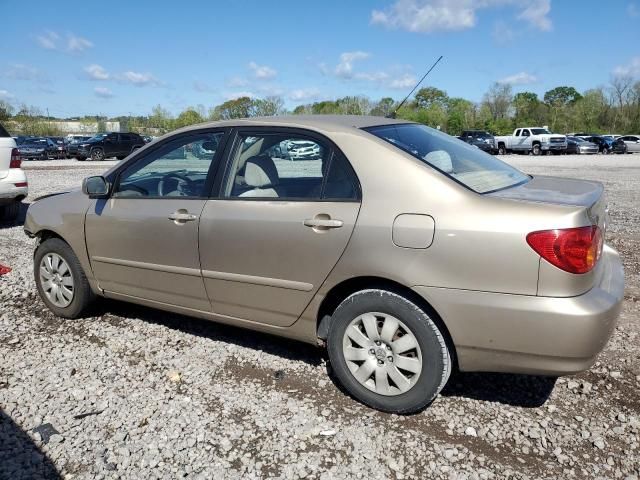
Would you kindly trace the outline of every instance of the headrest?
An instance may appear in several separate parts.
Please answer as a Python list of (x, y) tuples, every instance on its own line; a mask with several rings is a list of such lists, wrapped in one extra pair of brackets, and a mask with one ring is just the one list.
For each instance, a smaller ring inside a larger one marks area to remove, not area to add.
[(453, 173), (453, 168), (451, 156), (446, 151), (442, 150), (436, 150), (431, 152), (424, 156), (424, 160), (442, 171), (446, 173)]
[(245, 167), (245, 172), (244, 177), (246, 185), (256, 188), (263, 188), (277, 185), (279, 182), (279, 176), (274, 162), (269, 156), (254, 156), (246, 160)]

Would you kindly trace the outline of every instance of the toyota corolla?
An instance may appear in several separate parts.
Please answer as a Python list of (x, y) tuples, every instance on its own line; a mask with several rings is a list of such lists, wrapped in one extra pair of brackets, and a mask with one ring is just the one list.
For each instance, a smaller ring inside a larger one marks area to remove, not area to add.
[[(426, 126), (386, 118), (343, 116), (291, 116), (206, 123), (182, 129), (144, 146), (105, 174), (85, 179), (81, 189), (35, 201), (28, 210), (24, 231), (38, 240), (34, 258), (35, 281), (42, 300), (55, 314), (67, 318), (81, 318), (96, 296), (122, 300), (327, 346), (335, 377), (357, 399), (379, 410), (402, 413), (415, 412), (427, 406), (444, 387), (452, 369), (562, 375), (589, 369), (613, 332), (623, 296), (623, 272), (618, 253), (604, 243), (609, 212), (601, 183), (525, 174), (474, 147)], [(297, 142), (313, 144), (319, 158), (295, 163), (279, 157), (277, 145)], [(193, 155), (195, 143), (208, 155)]]

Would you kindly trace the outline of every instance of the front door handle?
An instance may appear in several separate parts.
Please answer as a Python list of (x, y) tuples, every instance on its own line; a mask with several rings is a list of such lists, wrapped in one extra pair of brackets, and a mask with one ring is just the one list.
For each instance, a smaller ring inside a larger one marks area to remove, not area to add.
[(339, 228), (343, 226), (343, 222), (342, 220), (322, 218), (315, 218), (311, 219), (307, 219), (303, 222), (305, 226), (315, 228), (322, 230), (327, 229)]
[(196, 215), (190, 214), (184, 210), (179, 210), (167, 216), (169, 220), (173, 220), (176, 224), (183, 223), (190, 221), (194, 221), (198, 218)]

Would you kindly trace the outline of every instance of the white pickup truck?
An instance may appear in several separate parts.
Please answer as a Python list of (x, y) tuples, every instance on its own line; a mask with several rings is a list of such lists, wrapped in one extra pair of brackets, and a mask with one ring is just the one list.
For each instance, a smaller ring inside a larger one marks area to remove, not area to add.
[(495, 139), (499, 154), (504, 154), (510, 152), (527, 153), (531, 152), (534, 156), (549, 152), (561, 152), (567, 149), (567, 141), (566, 136), (551, 133), (547, 128), (541, 127), (516, 128), (511, 136), (496, 136)]

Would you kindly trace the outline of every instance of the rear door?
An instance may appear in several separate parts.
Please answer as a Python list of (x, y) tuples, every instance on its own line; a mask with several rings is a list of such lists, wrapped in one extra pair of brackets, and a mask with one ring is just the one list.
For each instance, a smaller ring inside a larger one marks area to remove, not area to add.
[(16, 146), (15, 140), (12, 138), (2, 125), (0, 125), (0, 178), (4, 178), (8, 175), (10, 166), (11, 155), (12, 151)]
[[(345, 157), (325, 138), (303, 130), (267, 128), (259, 129), (237, 129), (235, 140), (228, 156), (226, 174), (218, 179), (218, 197), (208, 200), (201, 215), (199, 237), (200, 258), (205, 286), (215, 314), (278, 326), (288, 326), (296, 321), (337, 262), (346, 247), (354, 227), (360, 207), (360, 189), (354, 172)], [(283, 152), (282, 146), (304, 141), (313, 143), (317, 152), (304, 159), (294, 160)]]

